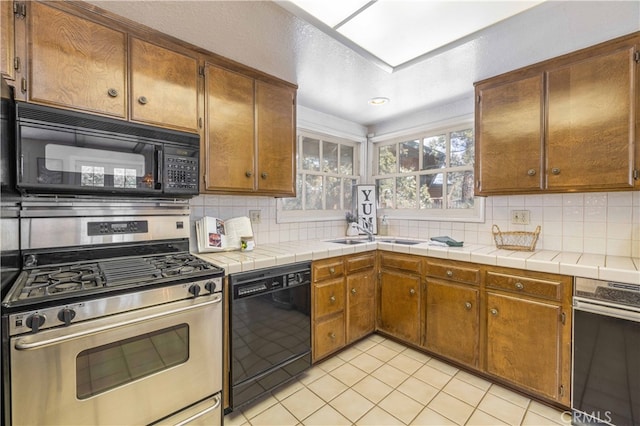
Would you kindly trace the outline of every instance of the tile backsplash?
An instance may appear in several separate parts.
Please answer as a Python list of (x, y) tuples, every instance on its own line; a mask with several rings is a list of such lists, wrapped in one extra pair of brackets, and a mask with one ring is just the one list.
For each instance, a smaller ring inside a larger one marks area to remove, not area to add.
[[(486, 198), (485, 223), (473, 223), (396, 219), (389, 219), (389, 235), (426, 239), (435, 236), (445, 235), (469, 243), (494, 244), (491, 228), (494, 223), (503, 231), (533, 231), (537, 225), (541, 225), (541, 233), (536, 248), (541, 249), (633, 257), (640, 258), (640, 191), (623, 192), (554, 194), (542, 195), (498, 196)], [(195, 235), (193, 221), (206, 215), (225, 219), (238, 216), (249, 216), (249, 210), (261, 210), (261, 223), (253, 225), (256, 244), (274, 243), (297, 240), (335, 238), (345, 235), (346, 221), (319, 221), (292, 223), (276, 223), (276, 199), (267, 197), (214, 195), (202, 195), (191, 199), (192, 236)], [(510, 219), (512, 210), (528, 210), (530, 214), (530, 225), (512, 225)], [(192, 250), (196, 250), (195, 238), (191, 238)]]

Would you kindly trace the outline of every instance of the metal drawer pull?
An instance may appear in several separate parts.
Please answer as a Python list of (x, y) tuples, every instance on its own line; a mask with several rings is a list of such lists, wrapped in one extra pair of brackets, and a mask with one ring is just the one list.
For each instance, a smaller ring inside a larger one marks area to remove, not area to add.
[(220, 406), (221, 402), (221, 399), (217, 396), (214, 397), (215, 402), (216, 403), (212, 406), (188, 418), (181, 422), (176, 424), (176, 426), (185, 426), (192, 422), (196, 419), (199, 418), (216, 409)]
[(109, 88), (107, 93), (108, 93), (109, 96), (114, 98), (118, 96), (118, 94), (119, 94), (117, 90), (113, 88)]
[(536, 170), (534, 169), (529, 169), (527, 172), (528, 175), (531, 176), (535, 176), (536, 174)]
[(144, 96), (140, 96), (138, 99), (138, 102), (142, 105), (144, 105), (148, 103), (148, 99)]
[(516, 282), (515, 284), (515, 288), (518, 290), (522, 290), (524, 289), (524, 285), (520, 282)]
[(447, 269), (446, 274), (448, 277), (452, 277), (453, 275), (453, 271), (449, 270), (448, 271)]
[(245, 174), (246, 177), (252, 177), (253, 173), (252, 171), (246, 171)]
[(329, 334), (329, 337), (333, 340), (337, 339), (336, 338), (336, 334), (333, 332)]
[(473, 305), (469, 302), (466, 302), (465, 305), (464, 304), (466, 310), (471, 310), (472, 306)]
[(335, 269), (334, 267), (330, 267), (329, 270), (330, 274), (334, 274), (335, 273)]
[(269, 176), (268, 175), (266, 172), (262, 172), (261, 175), (262, 178), (265, 179)]
[(414, 295), (415, 293), (415, 289), (411, 288), (409, 292), (411, 294), (409, 295)]
[(493, 316), (497, 316), (498, 314), (498, 310), (494, 308), (490, 310), (490, 312)]
[(559, 175), (560, 173), (560, 169), (558, 168), (552, 168), (551, 173), (554, 175)]
[(355, 295), (357, 291), (355, 290), (357, 289), (353, 288), (351, 289), (351, 293)]
[(336, 302), (336, 298), (333, 294), (329, 299), (331, 303), (335, 303)]

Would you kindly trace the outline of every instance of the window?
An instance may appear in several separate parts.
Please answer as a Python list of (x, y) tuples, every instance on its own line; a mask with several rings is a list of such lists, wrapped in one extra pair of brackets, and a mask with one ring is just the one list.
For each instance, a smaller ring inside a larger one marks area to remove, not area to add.
[(377, 143), (374, 150), (374, 176), (379, 198), (379, 208), (388, 210), (384, 213), (396, 217), (423, 219), (481, 221), (483, 212), (482, 200), (474, 198), (474, 138), (472, 125), (468, 124), (457, 127), (449, 128), (434, 132), (429, 132), (409, 138)]
[(298, 138), (297, 181), (296, 198), (287, 198), (281, 199), (278, 211), (278, 221), (282, 222), (307, 220), (311, 221), (344, 219), (344, 212), (352, 210), (352, 196), (353, 186), (358, 184), (360, 172), (359, 163), (359, 143), (334, 137), (322, 136), (312, 133), (299, 131)]

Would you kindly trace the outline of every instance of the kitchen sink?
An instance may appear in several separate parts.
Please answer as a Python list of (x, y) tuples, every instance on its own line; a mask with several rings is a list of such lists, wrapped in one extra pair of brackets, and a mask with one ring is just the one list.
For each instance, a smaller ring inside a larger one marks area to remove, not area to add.
[(409, 245), (413, 245), (423, 243), (426, 241), (414, 240), (393, 239), (381, 239), (377, 242), (396, 244)]
[(367, 242), (367, 240), (359, 239), (352, 239), (346, 238), (348, 239), (343, 239), (331, 240), (328, 242), (339, 243), (339, 244), (352, 245), (359, 244)]

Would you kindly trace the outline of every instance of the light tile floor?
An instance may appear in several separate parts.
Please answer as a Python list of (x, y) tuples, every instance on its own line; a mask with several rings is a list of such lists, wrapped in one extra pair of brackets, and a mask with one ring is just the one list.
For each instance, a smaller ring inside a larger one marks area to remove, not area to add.
[(330, 358), (314, 366), (296, 380), (284, 385), (257, 401), (225, 416), (224, 425), (278, 425), (463, 425), (570, 425), (570, 415), (544, 405), (408, 347), (378, 335), (373, 335)]

